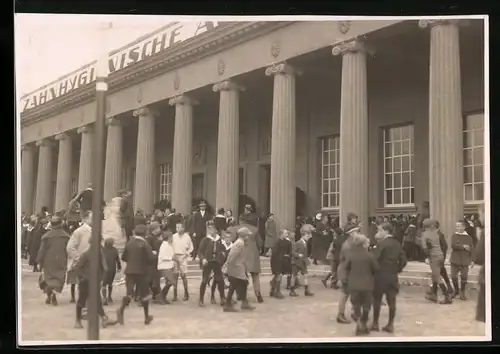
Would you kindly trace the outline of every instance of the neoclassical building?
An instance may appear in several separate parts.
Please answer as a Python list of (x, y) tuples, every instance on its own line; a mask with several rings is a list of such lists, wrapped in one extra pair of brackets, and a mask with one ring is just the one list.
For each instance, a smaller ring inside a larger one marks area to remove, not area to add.
[[(133, 189), (135, 208), (151, 211), (156, 200), (168, 198), (179, 212), (189, 213), (192, 197), (204, 197), (214, 206), (237, 210), (239, 194), (247, 194), (256, 201), (259, 213), (273, 212), (282, 227), (293, 227), (296, 213), (296, 187), (307, 195), (303, 213), (312, 213), (321, 210), (339, 214), (343, 219), (348, 211), (356, 212), (365, 220), (370, 215), (413, 213), (422, 201), (430, 200), (432, 216), (440, 220), (446, 234), (451, 235), (455, 221), (484, 200), (484, 21), (473, 20), (380, 20), (293, 22), (226, 22), (197, 24), (202, 33), (183, 34), (182, 24), (171, 24), (111, 54), (107, 114), (108, 123), (105, 177), (105, 198), (109, 199), (122, 187)], [(92, 124), (95, 119), (94, 63), (23, 97), (21, 104), (22, 185), (22, 211), (29, 213), (46, 205), (55, 210), (65, 208), (73, 193), (85, 187), (91, 177), (93, 136)]]

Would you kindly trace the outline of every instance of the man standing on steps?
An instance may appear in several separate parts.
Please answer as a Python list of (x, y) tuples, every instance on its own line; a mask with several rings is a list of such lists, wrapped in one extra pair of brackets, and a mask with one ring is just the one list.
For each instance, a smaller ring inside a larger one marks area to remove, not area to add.
[(203, 200), (199, 204), (199, 210), (194, 213), (192, 221), (192, 241), (194, 247), (191, 254), (193, 260), (196, 259), (199, 245), (201, 241), (206, 235), (206, 224), (208, 220), (211, 220), (211, 216), (206, 209), (207, 205)]

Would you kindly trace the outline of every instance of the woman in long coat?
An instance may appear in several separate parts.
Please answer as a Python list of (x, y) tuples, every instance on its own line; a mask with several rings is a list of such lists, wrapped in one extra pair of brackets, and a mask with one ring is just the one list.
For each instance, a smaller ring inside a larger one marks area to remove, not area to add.
[(69, 239), (69, 235), (62, 228), (62, 220), (58, 217), (53, 217), (51, 220), (51, 230), (44, 234), (41, 240), (41, 243), (37, 258), (37, 263), (39, 263), (43, 272), (43, 278), (45, 285), (45, 289), (44, 290), (47, 296), (46, 303), (50, 303), (53, 305), (57, 305), (57, 300), (54, 292), (60, 293), (63, 288), (65, 280), (67, 268), (67, 253), (66, 249)]
[(264, 254), (266, 254), (269, 250), (273, 248), (275, 244), (278, 240), (278, 232), (276, 223), (274, 220), (274, 215), (270, 214), (267, 219), (265, 223), (265, 235), (264, 250)]
[(45, 215), (39, 214), (34, 227), (31, 231), (28, 237), (29, 265), (33, 267), (33, 272), (38, 272), (38, 266), (37, 259), (42, 237), (47, 231), (46, 226), (49, 223)]
[(320, 215), (320, 221), (316, 223), (316, 229), (313, 233), (312, 240), (312, 251), (311, 258), (316, 261), (318, 261), (322, 264), (327, 264), (327, 255), (330, 245), (333, 240), (333, 236), (331, 228), (328, 222), (328, 215)]
[(256, 296), (259, 303), (263, 303), (263, 300), (260, 289), (260, 274), (261, 270), (260, 261), (260, 256), (261, 240), (259, 235), (258, 228), (248, 223), (246, 219), (242, 218), (239, 226), (244, 227), (251, 231), (251, 235), (249, 235), (248, 240), (245, 246), (244, 253), (245, 251), (246, 269), (250, 273), (252, 280), (253, 288)]

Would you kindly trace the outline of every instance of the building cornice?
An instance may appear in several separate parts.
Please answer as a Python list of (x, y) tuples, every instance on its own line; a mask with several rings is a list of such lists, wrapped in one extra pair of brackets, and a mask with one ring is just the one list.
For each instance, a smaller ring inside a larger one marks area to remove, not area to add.
[[(108, 93), (113, 93), (173, 70), (239, 44), (291, 24), (295, 22), (228, 22), (217, 27), (211, 31), (200, 35), (179, 44), (166, 51), (153, 56), (110, 75), (108, 79)], [(66, 95), (59, 97), (43, 105), (29, 110), (21, 114), (21, 127), (33, 124), (48, 117), (58, 114), (78, 106), (94, 101), (95, 93), (95, 83), (91, 83)]]

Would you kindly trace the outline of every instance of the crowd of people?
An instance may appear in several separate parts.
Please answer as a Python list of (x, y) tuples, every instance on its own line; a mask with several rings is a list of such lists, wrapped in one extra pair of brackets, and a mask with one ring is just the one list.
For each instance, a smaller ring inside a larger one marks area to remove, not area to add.
[[(439, 228), (439, 222), (430, 218), (428, 202), (414, 215), (371, 218), (366, 226), (359, 222), (357, 214), (349, 213), (344, 224), (326, 214), (319, 213), (313, 218), (298, 218), (295, 230), (279, 229), (272, 214), (260, 219), (250, 204), (245, 205), (243, 213), (236, 218), (230, 210), (218, 209), (214, 216), (204, 200), (195, 206), (191, 215), (182, 215), (169, 207), (146, 216), (141, 210), (133, 213), (130, 191), (124, 190), (104, 206), (102, 216), (101, 276), (102, 294), (99, 309), (103, 327), (125, 323), (125, 311), (132, 302), (137, 302), (144, 310), (144, 324), (151, 324), (150, 304), (166, 305), (178, 301), (178, 283), (181, 278), (183, 293), (182, 301), (189, 301), (188, 260), (197, 260), (203, 273), (197, 299), (199, 307), (204, 307), (206, 290), (210, 290), (210, 303), (221, 305), (224, 312), (237, 312), (237, 301), (244, 312), (256, 309), (248, 300), (247, 289), (251, 280), (257, 303), (263, 303), (260, 280), (261, 267), (260, 256), (270, 256), (272, 276), (269, 297), (283, 300), (282, 281), (286, 279), (286, 289), (292, 297), (299, 296), (298, 290), (303, 287), (306, 298), (314, 296), (308, 281), (308, 267), (310, 262), (327, 265), (330, 272), (322, 279), (323, 286), (339, 289), (342, 293), (338, 308), (337, 323), (351, 324), (345, 313), (349, 298), (352, 305), (351, 318), (356, 322), (356, 334), (360, 335), (379, 330), (379, 318), (384, 294), (389, 310), (389, 322), (382, 330), (393, 333), (396, 313), (396, 300), (399, 289), (398, 275), (410, 260), (426, 261), (430, 266), (433, 283), (426, 296), (427, 300), (442, 304), (451, 304), (453, 298), (467, 299), (467, 284), (469, 268), (473, 263), (484, 264), (484, 237), (475, 230), (483, 230), (481, 213), (468, 220), (457, 220), (456, 233), (451, 236), (451, 282), (444, 264), (449, 245)], [(35, 215), (23, 217), (22, 257), (28, 259), (35, 272), (42, 271), (39, 284), (46, 297), (46, 304), (57, 305), (57, 295), (67, 283), (70, 287), (70, 301), (77, 304), (75, 327), (82, 328), (83, 311), (89, 296), (90, 264), (89, 249), (93, 216), (91, 210), (93, 190), (90, 186), (73, 197), (67, 210), (50, 215), (46, 209)], [(108, 318), (103, 307), (113, 301), (113, 287), (122, 271), (126, 290), (114, 321)], [(484, 322), (484, 265), (480, 271), (477, 319)], [(438, 288), (443, 292), (443, 299), (438, 302)], [(372, 324), (368, 327), (367, 322), (372, 308)]]

